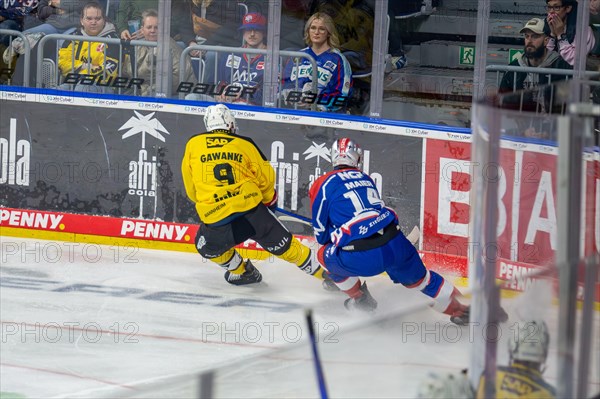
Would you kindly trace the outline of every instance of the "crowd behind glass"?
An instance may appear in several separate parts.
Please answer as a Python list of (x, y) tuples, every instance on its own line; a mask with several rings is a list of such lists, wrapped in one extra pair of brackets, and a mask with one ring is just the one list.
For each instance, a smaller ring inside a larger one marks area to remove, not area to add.
[[(2, 56), (0, 83), (7, 85), (24, 85), (25, 39), (31, 47), (29, 86), (89, 92), (178, 98), (189, 100), (213, 101), (367, 115), (371, 80), (384, 78), (371, 76), (375, 13), (375, 0), (340, 1), (306, 0), (282, 0), (279, 35), (269, 34), (269, 0), (175, 0), (165, 3), (170, 8), (159, 13), (159, 0), (11, 0), (0, 3), (0, 52)], [(530, 20), (522, 28), (524, 56), (512, 62), (511, 66), (568, 69), (573, 67), (577, 40), (575, 33), (577, 0), (545, 0), (546, 14)], [(405, 67), (407, 60), (401, 42), (398, 15), (419, 10), (422, 5), (420, 0), (388, 1), (386, 73)], [(560, 73), (552, 75), (510, 71), (505, 73), (499, 85), (500, 92), (510, 92), (534, 87), (566, 77)], [(275, 36), (283, 53), (276, 66), (275, 102), (264, 101), (265, 71), (271, 66), (265, 62), (275, 53), (268, 40)], [(600, 35), (591, 23), (586, 31), (586, 48), (589, 54), (600, 54)], [(600, 11), (600, 0), (591, 0), (590, 5), (591, 22)], [(168, 40), (161, 41), (161, 27), (168, 25)], [(40, 52), (46, 65), (39, 65), (37, 56)], [(168, 54), (166, 64), (160, 62), (162, 54)], [(286, 51), (302, 52), (293, 56), (284, 55)], [(43, 39), (46, 35), (70, 35)], [(547, 100), (531, 99), (533, 105)], [(221, 46), (236, 48), (222, 51)], [(433, 1), (433, 6), (440, 6), (439, 1)]]

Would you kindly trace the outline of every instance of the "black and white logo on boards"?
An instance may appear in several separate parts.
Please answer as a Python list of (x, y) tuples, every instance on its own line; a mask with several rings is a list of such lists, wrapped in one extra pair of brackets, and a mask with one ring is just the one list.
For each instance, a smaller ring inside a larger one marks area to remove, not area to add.
[[(155, 216), (158, 184), (158, 168), (160, 164), (157, 159), (157, 148), (154, 144), (147, 149), (147, 142), (150, 137), (164, 143), (169, 132), (155, 116), (155, 111), (145, 115), (135, 110), (134, 115), (117, 130), (125, 132), (121, 135), (123, 140), (138, 136), (141, 137), (141, 147), (138, 152), (136, 159), (129, 162), (128, 195), (139, 197), (139, 216), (141, 217), (147, 214), (153, 217)], [(151, 199), (146, 201), (147, 197)]]
[(0, 137), (0, 184), (14, 185), (19, 186), (29, 186), (30, 180), (30, 161), (31, 145), (30, 141), (23, 139), (17, 139), (17, 119), (11, 117), (9, 127), (9, 133), (8, 138)]

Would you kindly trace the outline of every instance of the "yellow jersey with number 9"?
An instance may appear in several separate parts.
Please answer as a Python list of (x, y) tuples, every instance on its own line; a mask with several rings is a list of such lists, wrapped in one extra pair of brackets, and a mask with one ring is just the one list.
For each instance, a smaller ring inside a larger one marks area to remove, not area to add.
[(232, 214), (247, 211), (255, 207), (260, 203), (269, 203), (275, 195), (275, 171), (267, 159), (251, 138), (231, 134), (223, 129), (214, 131), (193, 136), (187, 143), (182, 163), (182, 176), (187, 195), (195, 203), (196, 209), (202, 222), (206, 224), (217, 223)]

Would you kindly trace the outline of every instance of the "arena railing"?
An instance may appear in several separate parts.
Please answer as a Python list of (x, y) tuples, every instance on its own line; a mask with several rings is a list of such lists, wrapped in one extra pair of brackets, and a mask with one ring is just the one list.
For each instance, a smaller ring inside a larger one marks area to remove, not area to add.
[[(271, 52), (266, 49), (254, 49), (238, 47), (215, 46), (209, 45), (196, 45), (185, 48), (182, 53), (180, 59), (180, 66), (185, 61), (185, 57), (188, 57), (190, 52), (195, 51), (213, 51), (217, 53), (224, 53), (232, 56), (236, 54), (255, 54), (267, 56)], [(294, 58), (295, 68), (299, 66), (299, 60), (303, 58), (310, 61), (312, 68), (312, 88), (313, 92), (317, 93), (318, 71), (315, 59), (310, 55), (306, 53), (298, 51), (283, 51), (279, 51), (280, 57), (287, 57)], [(200, 67), (200, 75), (205, 77), (199, 81), (202, 83), (212, 78), (209, 82), (218, 83), (216, 82), (218, 70), (219, 57), (215, 57), (214, 76), (210, 77), (204, 76), (204, 65)], [(183, 81), (185, 71), (180, 68), (180, 81)], [(230, 82), (234, 82), (233, 72), (233, 68), (231, 68)], [(298, 87), (298, 80), (296, 80), (295, 89), (297, 91), (303, 89)], [(278, 92), (281, 93), (281, 80), (279, 83)], [(284, 66), (280, 59), (280, 66)], [(183, 93), (179, 96), (183, 99)], [(313, 104), (313, 109), (315, 108), (316, 104)], [(293, 105), (297, 106), (297, 102)], [(251, 74), (249, 69), (248, 74)], [(198, 59), (196, 62), (200, 62)]]
[[(0, 35), (9, 35), (9, 45), (5, 51), (11, 51), (13, 41), (13, 37), (18, 37), (23, 41), (24, 51), (23, 56), (25, 57), (24, 62), (24, 86), (29, 88), (29, 78), (31, 62), (31, 47), (29, 42), (26, 37), (22, 32), (13, 30), (0, 29)], [(13, 71), (6, 71), (11, 76)], [(4, 56), (4, 54), (0, 54), (0, 58)], [(6, 72), (2, 71), (3, 75)], [(9, 77), (9, 82), (11, 80)]]
[[(51, 41), (55, 41), (55, 51), (57, 59), (58, 57), (58, 52), (62, 42), (66, 41), (81, 42), (96, 42), (119, 46), (118, 72), (119, 76), (123, 76), (124, 62), (128, 61), (127, 57), (128, 55), (127, 48), (131, 47), (135, 48), (140, 46), (149, 47), (158, 47), (157, 42), (138, 40), (125, 41), (117, 38), (95, 37), (59, 34), (49, 34), (40, 39), (36, 62), (38, 67), (36, 73), (36, 86), (40, 88), (44, 87), (44, 81), (41, 67), (45, 60), (49, 60), (45, 56), (44, 52), (45, 44)], [(55, 71), (56, 82), (61, 82), (60, 72), (57, 67)], [(137, 71), (133, 67), (132, 70), (133, 77), (137, 77)], [(122, 88), (117, 87), (119, 94), (122, 93)], [(106, 72), (104, 71), (102, 77), (106, 79)], [(76, 60), (72, 59), (72, 69), (75, 61)], [(106, 55), (107, 48), (105, 46), (104, 53)], [(137, 86), (133, 89), (137, 92)], [(52, 61), (57, 62), (53, 58)]]
[[(576, 71), (564, 69), (549, 68), (527, 67), (504, 65), (488, 65), (485, 72), (496, 72), (496, 87), (499, 87), (504, 75), (499, 74), (502, 72), (513, 74), (513, 92), (501, 93), (500, 102), (502, 105), (508, 98), (513, 104), (519, 104), (518, 110), (523, 111), (525, 103), (526, 90), (519, 90), (516, 86), (516, 77), (518, 73), (529, 73), (538, 75), (545, 78), (539, 88), (545, 87), (548, 92), (549, 100), (548, 107), (556, 111), (554, 107), (557, 93), (554, 92), (555, 86), (551, 84), (554, 77), (559, 76), (563, 76), (565, 80), (571, 80)], [(595, 79), (600, 77), (600, 73), (596, 71), (589, 71), (584, 74), (587, 79)], [(536, 112), (542, 112), (542, 109), (537, 109)], [(563, 106), (561, 113), (565, 111)]]

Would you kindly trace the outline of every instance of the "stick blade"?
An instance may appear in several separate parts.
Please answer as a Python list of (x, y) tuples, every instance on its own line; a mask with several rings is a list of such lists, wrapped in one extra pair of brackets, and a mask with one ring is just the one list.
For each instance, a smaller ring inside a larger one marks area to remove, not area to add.
[(419, 227), (416, 225), (415, 225), (412, 230), (406, 237), (411, 243), (411, 244), (416, 245), (417, 242), (419, 241), (421, 232), (420, 231)]

